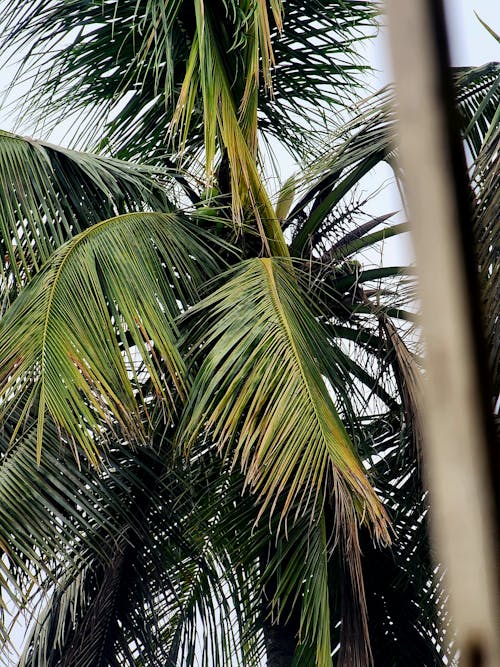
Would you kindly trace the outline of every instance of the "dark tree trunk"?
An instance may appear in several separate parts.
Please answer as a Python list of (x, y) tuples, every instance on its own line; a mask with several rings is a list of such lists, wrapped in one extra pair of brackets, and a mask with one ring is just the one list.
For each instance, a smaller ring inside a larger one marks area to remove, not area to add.
[(295, 632), (288, 625), (264, 623), (264, 633), (267, 656), (267, 667), (291, 667), (293, 659), (296, 643)]
[[(273, 576), (266, 584), (264, 592), (263, 613), (263, 629), (267, 658), (267, 667), (291, 667), (297, 643), (300, 625), (300, 610), (296, 606), (292, 611), (288, 605), (283, 609), (279, 622), (271, 623), (271, 604), (276, 592), (276, 580)], [(269, 561), (269, 555), (264, 552), (261, 556), (261, 567), (264, 572)]]

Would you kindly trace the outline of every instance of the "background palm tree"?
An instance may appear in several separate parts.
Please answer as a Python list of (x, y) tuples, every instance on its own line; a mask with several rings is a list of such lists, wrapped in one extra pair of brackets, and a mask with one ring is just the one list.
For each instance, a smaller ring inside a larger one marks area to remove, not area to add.
[[(2, 278), (0, 345), (1, 412), (0, 529), (2, 589), (7, 608), (33, 615), (20, 665), (63, 666), (205, 664), (332, 665), (403, 664), (443, 664), (453, 651), (440, 621), (446, 614), (439, 573), (430, 565), (425, 520), (427, 508), (419, 470), (418, 380), (420, 369), (413, 277), (409, 267), (363, 267), (363, 250), (407, 229), (406, 224), (388, 224), (389, 215), (367, 220), (355, 185), (382, 160), (394, 166), (394, 135), (390, 90), (371, 98), (333, 133), (357, 94), (355, 45), (375, 20), (372, 2), (289, 2), (115, 1), (102, 3), (33, 1), (7, 4), (8, 39), (29, 45), (22, 77), (35, 73), (27, 103), (50, 123), (69, 111), (84, 112), (76, 134), (96, 150), (84, 154), (6, 133), (0, 134)], [(498, 177), (494, 167), (498, 137), (499, 67), (492, 65), (457, 73), (462, 128), (476, 166), (474, 182), (485, 298), (494, 305), (490, 267)], [(300, 174), (284, 183), (273, 201), (267, 190), (262, 145), (270, 150), (280, 142), (300, 160), (313, 156)], [(9, 626), (2, 629), (7, 648)]]

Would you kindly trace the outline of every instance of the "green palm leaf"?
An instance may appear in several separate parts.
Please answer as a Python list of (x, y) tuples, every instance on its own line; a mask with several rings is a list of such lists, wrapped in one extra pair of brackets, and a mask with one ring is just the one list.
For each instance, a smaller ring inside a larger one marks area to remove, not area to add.
[(500, 147), (500, 111), (495, 123), (491, 125), (491, 132), (484, 141), (473, 174), (473, 183), (475, 187), (474, 232), (476, 247), (485, 331), (489, 354), (490, 375), (496, 400), (500, 394), (500, 337), (498, 333), (498, 323), (500, 319), (500, 264), (497, 251), (500, 246), (500, 226), (498, 222), (498, 212), (500, 208), (500, 171), (498, 167), (498, 158)]
[(461, 71), (458, 76), (459, 99), (462, 103), (460, 108), (465, 128), (464, 132), (466, 141), (474, 160), (471, 176), (474, 193), (474, 219), (473, 232), (481, 291), (482, 312), (489, 353), (488, 357), (495, 402), (500, 394), (500, 337), (498, 333), (498, 323), (500, 316), (500, 264), (498, 260), (498, 249), (500, 245), (500, 227), (498, 223), (498, 212), (500, 208), (500, 171), (498, 167), (498, 153), (500, 145), (500, 66), (495, 62), (478, 68)]
[(276, 262), (256, 259), (246, 262), (227, 277), (227, 282), (212, 295), (193, 308), (187, 319), (201, 317), (206, 325), (203, 336), (193, 345), (195, 350), (201, 345), (205, 357), (193, 382), (183, 427), (178, 436), (188, 448), (200, 433), (210, 434), (217, 447), (245, 470), (247, 484), (258, 496), (262, 504), (261, 513), (266, 509), (274, 510), (279, 500), (283, 500), (282, 517), (286, 517), (295, 503), (295, 514), (300, 516), (309, 497), (317, 498), (325, 483), (330, 480), (335, 498), (337, 527), (350, 526), (354, 531), (357, 521), (370, 525), (377, 540), (389, 541), (386, 515), (369, 483), (314, 360), (317, 355), (328, 353), (321, 329), (306, 306), (288, 269)]
[(332, 651), (331, 631), (332, 613), (330, 606), (330, 571), (328, 539), (324, 513), (320, 512), (312, 523), (307, 520), (296, 523), (289, 540), (280, 542), (280, 546), (264, 574), (265, 580), (274, 575), (277, 579), (276, 592), (272, 602), (272, 615), (275, 621), (286, 621), (286, 615), (291, 613), (300, 600), (300, 625), (293, 665), (330, 667), (333, 663), (331, 655)]
[[(308, 0), (305, 4), (299, 0), (249, 0), (242, 2), (218, 0), (202, 3), (197, 0), (123, 0), (95, 4), (80, 0), (71, 0), (54, 5), (48, 0), (30, 0), (24, 3), (22, 14), (16, 2), (9, 0), (4, 9), (6, 35), (4, 47), (16, 43), (30, 46), (21, 73), (29, 71), (27, 65), (36, 63), (38, 75), (33, 85), (32, 103), (28, 106), (30, 115), (35, 107), (48, 120), (57, 121), (68, 111), (84, 111), (81, 131), (86, 138), (95, 138), (97, 126), (101, 130), (103, 115), (108, 119), (104, 142), (127, 159), (148, 155), (165, 156), (180, 137), (169, 137), (169, 128), (189, 66), (190, 59), (198, 50), (203, 71), (196, 78), (203, 96), (187, 96), (187, 107), (190, 111), (187, 159), (191, 160), (202, 147), (207, 125), (213, 129), (215, 109), (210, 105), (221, 74), (220, 66), (211, 59), (211, 48), (219, 49), (224, 56), (223, 70), (231, 86), (235, 107), (240, 116), (245, 136), (252, 143), (255, 130), (256, 101), (258, 96), (261, 130), (283, 142), (294, 153), (315, 139), (313, 134), (305, 129), (324, 127), (323, 111), (352, 101), (353, 87), (361, 69), (358, 44), (373, 27), (376, 11), (368, 0)], [(301, 126), (297, 116), (311, 119)]]
[(176, 345), (177, 331), (174, 319), (196, 296), (196, 287), (216, 266), (199, 232), (178, 214), (133, 213), (105, 220), (82, 232), (57, 250), (46, 266), (19, 296), (0, 322), (0, 351), (2, 414), (7, 414), (22, 397), (27, 397), (18, 428), (22, 429), (23, 419), (33, 411), (37, 414), (39, 456), (42, 445), (46, 410), (70, 440), (80, 443), (90, 458), (96, 463), (96, 440), (104, 423), (113, 432), (122, 429), (135, 441), (143, 432), (143, 424), (154, 422), (154, 403), (150, 405), (151, 393), (161, 399), (167, 421), (175, 408), (176, 396), (186, 394), (184, 365)]
[[(45, 667), (87, 667), (125, 665), (135, 667), (139, 658), (149, 665), (156, 665), (160, 656), (168, 664), (181, 660), (183, 665), (199, 664), (199, 650), (203, 647), (203, 664), (252, 664), (256, 661), (243, 656), (253, 654), (258, 638), (241, 641), (242, 629), (237, 628), (247, 612), (239, 596), (246, 598), (246, 586), (255, 585), (252, 579), (228, 558), (217, 544), (215, 550), (206, 542), (205, 503), (201, 501), (207, 490), (207, 476), (220, 475), (220, 462), (213, 457), (200, 457), (197, 466), (189, 466), (181, 457), (173, 457), (171, 444), (164, 441), (161, 450), (157, 443), (132, 451), (121, 442), (109, 450), (106, 470), (80, 468), (71, 453), (61, 449), (56, 429), (49, 423), (45, 433), (44, 452), (40, 465), (36, 466), (36, 423), (32, 423), (22, 440), (9, 449), (9, 434), (0, 439), (3, 457), (0, 467), (0, 531), (4, 553), (1, 565), (3, 599), (13, 598), (17, 607), (25, 612), (29, 625), (20, 666)], [(211, 634), (202, 636), (201, 627), (211, 627)], [(37, 595), (32, 597), (33, 582), (37, 583)], [(7, 655), (3, 645), (0, 661)]]
[(168, 211), (172, 207), (155, 176), (154, 170), (111, 159), (73, 151), (0, 131), (0, 235), (2, 246), (1, 270), (4, 280), (11, 276), (19, 287), (28, 281), (49, 258), (56, 248), (91, 225), (115, 215), (145, 208)]
[[(316, 157), (302, 178), (301, 196), (289, 213), (283, 225), (292, 229), (291, 255), (296, 257), (307, 252), (311, 244), (317, 249), (325, 229), (329, 229), (328, 221), (341, 219), (342, 211), (339, 206), (363, 177), (383, 161), (394, 167), (396, 139), (394, 102), (392, 88), (386, 87), (360, 104), (357, 113), (324, 143), (329, 147)], [(490, 63), (478, 68), (456, 68), (454, 74), (458, 111), (463, 138), (475, 160), (486, 137), (490, 141), (494, 130), (498, 125), (498, 116), (500, 81), (500, 68), (498, 63)], [(379, 240), (391, 233), (403, 233), (407, 228), (395, 226), (379, 233)], [(396, 179), (401, 176), (396, 172)]]
[(480, 67), (470, 68), (456, 68), (455, 73), (455, 86), (459, 112), (463, 122), (462, 131), (473, 158), (477, 159), (485, 140), (494, 130), (498, 124), (499, 120), (500, 76), (500, 65), (496, 63), (489, 63)]

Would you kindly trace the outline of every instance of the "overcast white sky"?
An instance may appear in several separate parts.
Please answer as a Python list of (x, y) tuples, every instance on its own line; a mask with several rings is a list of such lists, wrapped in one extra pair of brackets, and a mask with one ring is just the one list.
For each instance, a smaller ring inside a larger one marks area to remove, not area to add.
[[(446, 13), (450, 43), (452, 65), (459, 66), (480, 65), (490, 61), (500, 60), (500, 46), (479, 22), (474, 13), (475, 12), (498, 33), (500, 32), (500, 2), (496, 0), (445, 0)], [(371, 46), (370, 50), (373, 54), (373, 63), (380, 71), (379, 79), (382, 85), (392, 80), (390, 62), (390, 56), (385, 31), (382, 31), (377, 41)]]
[(489, 61), (500, 60), (500, 46), (485, 30), (474, 15), (474, 11), (489, 25), (498, 33), (500, 33), (500, 3), (496, 0), (446, 0), (447, 18), (449, 28), (452, 56), (452, 65), (478, 65)]

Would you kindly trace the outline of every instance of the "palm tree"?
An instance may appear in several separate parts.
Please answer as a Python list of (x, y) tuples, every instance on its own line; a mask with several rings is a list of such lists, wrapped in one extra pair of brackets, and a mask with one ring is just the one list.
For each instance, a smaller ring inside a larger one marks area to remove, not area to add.
[[(374, 97), (334, 134), (329, 127), (357, 96), (355, 43), (374, 22), (373, 3), (311, 0), (307, 2), (114, 0), (109, 2), (29, 0), (22, 7), (7, 1), (8, 39), (27, 44), (26, 77), (36, 68), (27, 104), (50, 124), (69, 112), (79, 112), (78, 139), (95, 150), (83, 153), (1, 132), (2, 318), (0, 324), (1, 499), (0, 528), (2, 590), (7, 612), (30, 613), (30, 629), (19, 665), (94, 667), (98, 665), (260, 665), (352, 665), (383, 664), (439, 665), (452, 649), (437, 620), (445, 614), (440, 580), (430, 563), (425, 528), (426, 503), (418, 464), (418, 333), (414, 326), (414, 281), (410, 267), (363, 267), (363, 250), (407, 229), (406, 224), (386, 224), (390, 215), (367, 220), (355, 185), (382, 160), (394, 164), (394, 133), (389, 91)], [(482, 250), (491, 249), (490, 209), (498, 184), (492, 167), (498, 132), (499, 69), (494, 66), (460, 73), (459, 82), (464, 134), (474, 150), (478, 227), (487, 230)], [(278, 141), (302, 162), (313, 156), (303, 173), (283, 183), (273, 203), (265, 184), (262, 146), (271, 151)], [(10, 629), (6, 621), (2, 630), (6, 656)]]

